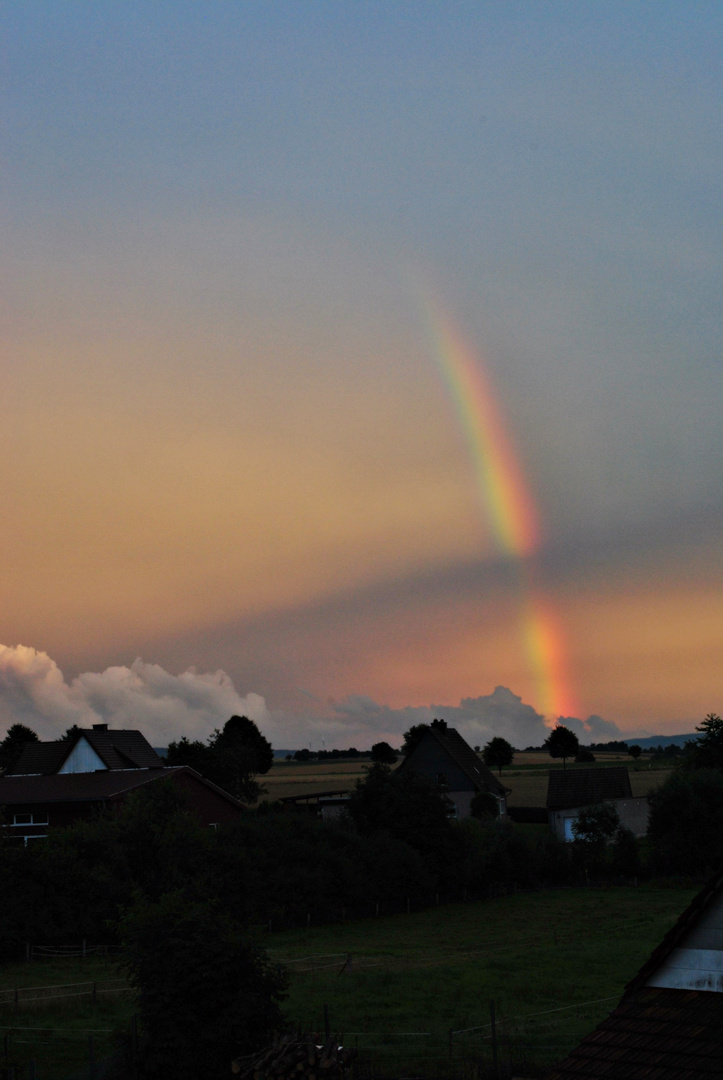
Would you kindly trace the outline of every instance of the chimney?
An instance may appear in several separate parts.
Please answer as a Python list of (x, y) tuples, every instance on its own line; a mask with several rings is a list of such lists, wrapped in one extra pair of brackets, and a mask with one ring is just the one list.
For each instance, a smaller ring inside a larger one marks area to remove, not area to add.
[(100, 732), (106, 732), (108, 729), (108, 725), (109, 724), (105, 723), (92, 724), (92, 730)]

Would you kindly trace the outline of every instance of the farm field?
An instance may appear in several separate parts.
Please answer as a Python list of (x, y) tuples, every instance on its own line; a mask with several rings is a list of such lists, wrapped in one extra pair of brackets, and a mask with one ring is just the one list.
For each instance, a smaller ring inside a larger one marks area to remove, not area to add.
[[(326, 1004), (331, 1028), (360, 1049), (364, 1066), (386, 1075), (448, 1076), (451, 1055), (455, 1075), (461, 1075), (475, 1063), (491, 1067), (490, 999), (495, 1001), (499, 1056), (503, 1071), (513, 1062), (516, 1075), (526, 1075), (559, 1058), (614, 1007), (624, 987), (693, 896), (691, 889), (636, 888), (557, 890), (515, 895), (490, 901), (444, 906), (419, 913), (259, 936), (272, 959), (287, 966), (292, 978), (284, 1011), (291, 1025), (323, 1032)], [(98, 994), (95, 1004), (86, 989), (93, 980), (99, 988), (120, 975), (114, 963), (95, 957), (5, 965), (0, 973), (0, 1034), (10, 1036), (8, 1064), (36, 1060), (40, 1080), (60, 1080), (87, 1075), (91, 1034), (96, 1061), (114, 1049), (114, 1032), (127, 1030), (135, 1006), (131, 994)], [(51, 1001), (22, 1002), (16, 1010), (3, 990), (61, 985), (73, 996)]]
[(494, 999), (500, 1062), (525, 1075), (562, 1057), (616, 1005), (624, 987), (692, 898), (692, 891), (645, 888), (559, 890), (517, 895), (485, 902), (446, 906), (420, 913), (339, 926), (284, 932), (263, 940), (273, 959), (286, 964), (293, 977), (285, 1010), (290, 1023), (323, 1031), (324, 1004), (328, 1006), (330, 1027), (358, 1046), (365, 1061), (385, 1074), (444, 1075), (452, 1057), (458, 1068), (481, 1062), (492, 1069), (490, 1001)]
[[(268, 774), (262, 778), (266, 792), (262, 797), (271, 801), (289, 796), (305, 795), (330, 790), (352, 789), (357, 779), (362, 778), (370, 764), (368, 759), (353, 759), (341, 762), (275, 762)], [(502, 782), (513, 791), (507, 800), (511, 806), (545, 806), (548, 773), (550, 769), (561, 769), (564, 765), (541, 752), (520, 752), (515, 755), (513, 764), (502, 772)], [(633, 796), (643, 796), (663, 782), (670, 773), (669, 769), (652, 768), (649, 760), (642, 757), (636, 765), (627, 754), (599, 753), (595, 765), (585, 767), (594, 768), (624, 764), (629, 768)]]

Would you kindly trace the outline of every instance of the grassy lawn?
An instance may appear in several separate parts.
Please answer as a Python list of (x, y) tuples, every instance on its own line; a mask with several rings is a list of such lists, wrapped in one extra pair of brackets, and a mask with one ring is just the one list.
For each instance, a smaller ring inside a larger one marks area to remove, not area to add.
[[(625, 986), (692, 897), (692, 891), (644, 888), (548, 891), (465, 905), (453, 905), (416, 914), (269, 936), (264, 943), (274, 959), (287, 963), (293, 979), (285, 1009), (288, 1020), (305, 1028), (322, 1030), (324, 1005), (328, 1005), (331, 1026), (364, 1051), (364, 1057), (388, 1074), (396, 1068), (439, 1070), (449, 1065), (450, 1051), (458, 1064), (473, 1058), (491, 1063), (490, 999), (495, 1001), (501, 1059), (537, 1067), (558, 1059), (615, 1006)], [(341, 972), (346, 957), (351, 956), (351, 967)]]
[[(97, 956), (82, 958), (55, 959), (29, 963), (6, 964), (0, 970), (0, 1019), (0, 1070), (10, 1066), (14, 1067), (16, 1080), (26, 1080), (29, 1074), (29, 1061), (35, 1060), (39, 1080), (62, 1080), (76, 1076), (87, 1076), (91, 1050), (97, 1062), (112, 1052), (116, 1045), (116, 1032), (128, 1029), (135, 1007), (131, 993), (106, 993), (111, 986), (116, 988), (122, 975), (111, 961)], [(14, 989), (18, 989), (18, 1008), (14, 1004)], [(92, 995), (92, 983), (96, 983), (96, 1001)], [(4, 1054), (6, 1036), (8, 1055)]]
[[(261, 935), (260, 941), (275, 961), (287, 964), (292, 980), (284, 1011), (291, 1024), (322, 1032), (327, 1004), (331, 1028), (361, 1050), (365, 1064), (383, 1075), (448, 1075), (451, 1063), (459, 1076), (475, 1062), (491, 1067), (490, 1000), (495, 1001), (499, 1053), (503, 1072), (513, 1062), (515, 1075), (531, 1076), (544, 1065), (560, 1058), (613, 1008), (626, 984), (693, 896), (691, 889), (633, 888), (551, 890), (347, 924)], [(0, 1035), (10, 1037), (8, 1059), (0, 1057), (0, 1067), (14, 1065), (16, 1080), (26, 1080), (28, 1060), (35, 1058), (39, 1080), (61, 1080), (88, 1075), (90, 1035), (97, 1060), (114, 1049), (114, 1031), (127, 1030), (134, 1007), (132, 996), (100, 993), (107, 980), (118, 980), (118, 968), (100, 956), (7, 965), (0, 970), (0, 992), (20, 988), (20, 1007), (15, 1011), (12, 999), (0, 1007)], [(67, 993), (84, 995), (54, 1001), (24, 1002), (30, 988), (82, 983), (84, 987), (67, 987)], [(98, 991), (95, 1004), (87, 990), (94, 981)]]

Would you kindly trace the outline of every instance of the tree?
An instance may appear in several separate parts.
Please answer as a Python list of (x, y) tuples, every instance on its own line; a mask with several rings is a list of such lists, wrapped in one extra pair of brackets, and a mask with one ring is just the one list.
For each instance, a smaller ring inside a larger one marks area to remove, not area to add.
[(543, 744), (547, 749), (550, 756), (554, 758), (562, 758), (564, 767), (566, 767), (566, 761), (567, 757), (574, 757), (579, 750), (579, 741), (576, 735), (564, 725), (558, 724), (550, 733)]
[(499, 806), (496, 798), (489, 791), (483, 790), (477, 792), (473, 797), (470, 803), (470, 813), (472, 817), (481, 820), (497, 819), (499, 816)]
[(457, 837), (450, 817), (454, 805), (434, 781), (410, 769), (403, 769), (393, 772), (388, 765), (375, 763), (368, 769), (365, 777), (357, 782), (348, 802), (348, 813), (361, 836), (371, 836), (383, 831), (395, 838), (404, 841), (421, 854), (429, 871), (440, 881), (451, 881), (458, 870), (459, 861), (455, 854)]
[(501, 737), (493, 737), (485, 746), (482, 754), (484, 763), (489, 767), (497, 767), (501, 777), (502, 774), (502, 768), (508, 766), (512, 763), (514, 755), (514, 749), (508, 741)]
[(430, 729), (430, 725), (422, 723), (422, 724), (413, 725), (403, 736), (404, 741), (400, 752), (406, 757), (412, 752), (422, 738)]
[(640, 757), (642, 753), (642, 749), (640, 745), (634, 744), (628, 746), (628, 753), (633, 759), (637, 761)]
[(141, 1069), (143, 1077), (173, 1076), (179, 1080), (209, 1080), (227, 1074), (232, 1058), (261, 1049), (284, 1024), (279, 1006), (287, 981), (282, 969), (271, 964), (262, 949), (247, 942), (236, 922), (221, 913), (213, 901), (189, 901), (183, 889), (165, 894), (152, 904), (140, 899), (127, 911), (120, 924), (125, 953), (123, 964), (137, 993), (142, 1032)]
[(387, 741), (382, 741), (375, 744), (371, 747), (371, 757), (372, 761), (390, 765), (395, 764), (398, 758), (397, 753)]
[(711, 768), (723, 770), (723, 720), (718, 714), (709, 713), (700, 725), (697, 725), (695, 730), (700, 733), (693, 750), (693, 764), (695, 768)]
[(39, 738), (35, 732), (21, 723), (15, 723), (8, 730), (5, 738), (0, 744), (0, 769), (8, 769), (19, 756), (23, 748), (27, 743), (38, 742)]
[(653, 860), (657, 870), (665, 873), (684, 874), (716, 873), (723, 862), (723, 773), (716, 769), (702, 769), (691, 771), (676, 769), (662, 785), (649, 794), (650, 815), (647, 835), (653, 849)]
[(244, 766), (253, 774), (267, 774), (273, 764), (274, 756), (272, 745), (261, 733), (255, 723), (247, 717), (234, 715), (226, 723), (222, 731), (213, 733), (209, 744), (213, 750), (229, 753), (243, 760)]
[(267, 773), (273, 762), (273, 750), (270, 743), (260, 732), (255, 723), (246, 717), (232, 716), (221, 731), (215, 730), (206, 744), (184, 738), (169, 745), (166, 760), (168, 766), (188, 765), (243, 802), (252, 803), (257, 801), (263, 790), (254, 778), (257, 773)]
[(611, 803), (604, 802), (591, 806), (582, 808), (573, 822), (572, 829), (575, 840), (585, 844), (590, 848), (600, 852), (612, 840), (620, 826), (619, 814), (615, 806)]

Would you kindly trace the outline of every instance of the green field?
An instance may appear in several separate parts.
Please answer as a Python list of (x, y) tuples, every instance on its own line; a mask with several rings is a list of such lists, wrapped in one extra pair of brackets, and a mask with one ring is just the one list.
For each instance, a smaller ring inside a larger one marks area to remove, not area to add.
[(91, 955), (85, 958), (61, 959), (4, 965), (0, 971), (0, 1034), (3, 1051), (0, 1055), (0, 1072), (9, 1066), (14, 1067), (16, 1080), (28, 1080), (30, 1060), (35, 1060), (37, 1080), (62, 1080), (88, 1077), (91, 1053), (97, 1064), (116, 1050), (118, 1032), (128, 1030), (135, 1005), (131, 991), (117, 993), (122, 976), (114, 963), (106, 958)]
[[(324, 1004), (328, 1005), (331, 1027), (359, 1046), (365, 1058), (383, 1071), (406, 1066), (417, 1072), (448, 1069), (450, 1056), (460, 1065), (475, 1060), (491, 1064), (490, 1000), (495, 1000), (499, 1057), (509, 1064), (539, 1065), (559, 1059), (615, 1006), (623, 989), (690, 900), (691, 891), (639, 887), (548, 891), (515, 895), (486, 902), (447, 906), (421, 913), (332, 927), (280, 933), (264, 941), (271, 954), (293, 973), (285, 1015), (303, 1028), (322, 1029)], [(352, 965), (341, 971), (348, 956)]]
[[(512, 1064), (515, 1075), (531, 1075), (545, 1064), (558, 1059), (613, 1008), (626, 984), (693, 896), (690, 889), (632, 888), (550, 890), (348, 924), (261, 935), (260, 941), (275, 961), (286, 964), (292, 976), (285, 1012), (291, 1025), (322, 1032), (326, 1004), (331, 1028), (359, 1047), (363, 1067), (384, 1075), (469, 1075), (481, 1063), (481, 1077), (491, 1066), (490, 1000), (495, 1001), (499, 1055), (503, 1077)], [(28, 1073), (17, 1068), (34, 1056), (40, 1080), (87, 1076), (90, 1033), (98, 1059), (113, 1047), (114, 1031), (127, 1030), (134, 1005), (129, 995), (98, 995), (95, 1005), (87, 991), (84, 997), (69, 997), (53, 1003), (41, 1002), (0, 1005), (0, 1035), (10, 1034), (10, 1063), (15, 1063), (17, 1080), (24, 1080)], [(93, 958), (7, 965), (0, 972), (0, 990), (96, 980), (98, 988), (119, 974), (110, 962)]]

